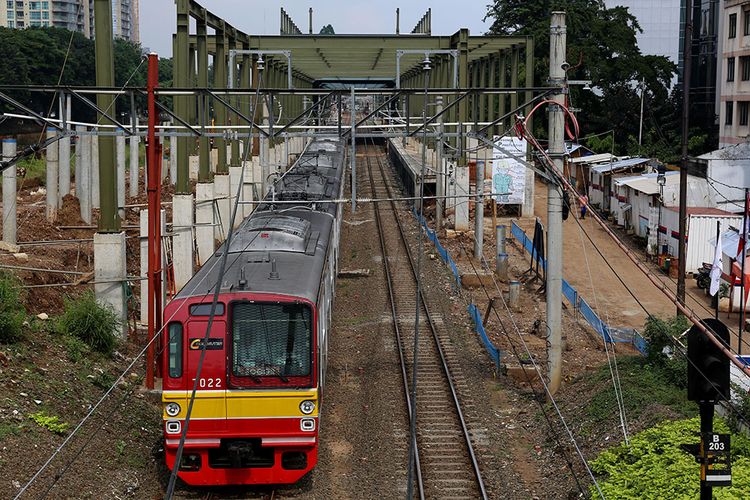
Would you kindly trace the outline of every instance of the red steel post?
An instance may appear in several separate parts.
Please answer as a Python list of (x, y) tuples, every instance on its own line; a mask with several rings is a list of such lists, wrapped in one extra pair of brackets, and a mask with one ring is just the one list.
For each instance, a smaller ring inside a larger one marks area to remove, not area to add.
[(162, 260), (161, 253), (161, 160), (162, 150), (159, 138), (156, 134), (159, 112), (156, 106), (155, 90), (158, 86), (158, 56), (152, 52), (148, 57), (148, 67), (147, 86), (148, 126), (146, 150), (147, 164), (148, 224), (148, 341), (146, 368), (146, 388), (154, 389), (155, 346), (155, 334), (160, 331), (162, 322), (161, 285)]

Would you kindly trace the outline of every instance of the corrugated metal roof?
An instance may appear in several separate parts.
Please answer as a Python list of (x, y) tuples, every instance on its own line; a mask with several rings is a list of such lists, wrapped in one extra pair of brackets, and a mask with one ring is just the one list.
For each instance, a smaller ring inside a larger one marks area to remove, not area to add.
[[(639, 191), (649, 194), (655, 194), (659, 192), (659, 187), (657, 181), (658, 173), (645, 174), (622, 177), (614, 179), (615, 185), (625, 185)], [(679, 172), (675, 171), (665, 171), (666, 185), (669, 185), (679, 183)]]
[[(735, 214), (722, 210), (718, 208), (710, 207), (687, 207), (686, 210), (687, 215), (701, 215), (722, 216), (726, 216), (735, 217)], [(664, 208), (671, 211), (675, 212), (679, 212), (679, 206), (665, 206)]]
[(610, 153), (605, 153), (601, 154), (597, 154), (575, 158), (570, 159), (571, 163), (575, 163), (594, 164), (613, 161), (613, 159), (618, 160), (618, 158)]
[(591, 169), (592, 171), (600, 174), (633, 167), (642, 164), (648, 163), (651, 160), (648, 158), (631, 158), (627, 159), (616, 161), (602, 165), (592, 166)]

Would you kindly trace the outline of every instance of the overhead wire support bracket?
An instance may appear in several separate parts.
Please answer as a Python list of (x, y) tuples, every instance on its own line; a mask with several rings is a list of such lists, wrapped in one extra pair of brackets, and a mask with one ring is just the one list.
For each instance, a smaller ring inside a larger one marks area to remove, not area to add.
[[(382, 103), (377, 107), (370, 113), (354, 125), (355, 129), (364, 124), (368, 120), (377, 114), (381, 110), (386, 106), (398, 99), (402, 96), (402, 91), (398, 90), (395, 95), (394, 95)], [(342, 137), (344, 137), (351, 133), (351, 130), (347, 130), (342, 132)]]
[(283, 133), (288, 129), (294, 125), (305, 116), (325, 102), (328, 98), (332, 97), (338, 92), (332, 91), (324, 96), (314, 103), (309, 107), (305, 109), (297, 116), (279, 130), (274, 132), (274, 137)]
[(69, 93), (75, 97), (101, 115), (109, 120), (123, 130), (129, 129), (129, 126), (124, 125), (118, 121), (115, 117), (111, 116), (107, 111), (102, 109), (96, 104), (87, 98), (83, 96), (76, 91), (71, 89), (68, 89), (64, 91)]
[(556, 179), (550, 176), (549, 173), (536, 167), (533, 163), (529, 162), (522, 156), (518, 155), (503, 147), (491, 141), (484, 136), (473, 132), (468, 132), (467, 137), (474, 138), (493, 148), (498, 150), (524, 165), (525, 167), (530, 169), (551, 183), (557, 183)]
[[(157, 100), (155, 100), (154, 103), (158, 108), (166, 113), (176, 120), (181, 124), (191, 131), (194, 135), (199, 137), (203, 135), (203, 133), (188, 123), (174, 112), (161, 103)], [(138, 89), (138, 92), (143, 95), (148, 96), (147, 92), (143, 91), (142, 89)]]
[(294, 88), (293, 81), (292, 55), (290, 50), (258, 50), (236, 49), (230, 49), (228, 52), (228, 63), (229, 67), (228, 78), (228, 88), (234, 88), (235, 62), (235, 57), (238, 55), (257, 55), (261, 56), (266, 55), (284, 55), (287, 59), (287, 81), (289, 90)]
[(252, 120), (240, 111), (223, 99), (216, 94), (217, 93), (206, 88), (206, 92), (223, 105), (228, 109), (237, 115), (244, 120), (265, 137), (269, 137), (269, 133), (264, 130), (260, 127)]
[(474, 90), (469, 89), (463, 93), (439, 112), (427, 120), (421, 125), (413, 131), (406, 134), (409, 137), (413, 136), (436, 120), (443, 115), (454, 106), (460, 102), (468, 96), (474, 93)]

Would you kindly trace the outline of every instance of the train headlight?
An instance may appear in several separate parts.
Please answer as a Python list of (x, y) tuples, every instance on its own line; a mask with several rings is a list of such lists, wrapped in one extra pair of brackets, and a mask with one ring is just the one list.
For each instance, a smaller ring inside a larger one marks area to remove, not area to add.
[(312, 413), (315, 409), (315, 402), (310, 400), (306, 400), (301, 402), (300, 406), (300, 410), (303, 414), (308, 415)]
[(175, 417), (176, 416), (180, 413), (181, 409), (180, 405), (179, 404), (174, 402), (171, 402), (166, 405), (165, 410), (166, 414), (171, 417)]

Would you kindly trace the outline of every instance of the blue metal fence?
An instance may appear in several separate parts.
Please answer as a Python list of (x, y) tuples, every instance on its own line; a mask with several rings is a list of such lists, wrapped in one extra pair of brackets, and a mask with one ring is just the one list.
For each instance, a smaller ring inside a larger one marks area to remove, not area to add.
[(475, 330), (479, 335), (489, 355), (494, 362), (497, 370), (499, 369), (502, 353), (492, 342), (487, 335), (483, 325), (481, 314), (477, 306), (472, 303), (470, 303), (467, 309), (475, 324)]
[(456, 265), (449, 253), (442, 245), (439, 240), (435, 231), (429, 228), (424, 218), (420, 217), (416, 210), (413, 210), (414, 215), (423, 227), (428, 237), (435, 247), (442, 260), (448, 265), (452, 272), (457, 286), (460, 290), (461, 282), (460, 274)]
[[(641, 335), (634, 331), (631, 339), (615, 337), (611, 335), (610, 328), (593, 310), (585, 300), (584, 298), (579, 295), (576, 289), (563, 279), (562, 284), (562, 288), (563, 294), (576, 311), (580, 313), (587, 322), (605, 341), (610, 343), (617, 342), (628, 342), (633, 344), (642, 354), (646, 353), (647, 345), (646, 341)], [(533, 247), (533, 240), (529, 239), (525, 232), (512, 220), (511, 231), (512, 235), (516, 238), (526, 251), (535, 256), (539, 261), (542, 267), (546, 270), (546, 261), (542, 256), (536, 257), (536, 253)]]

